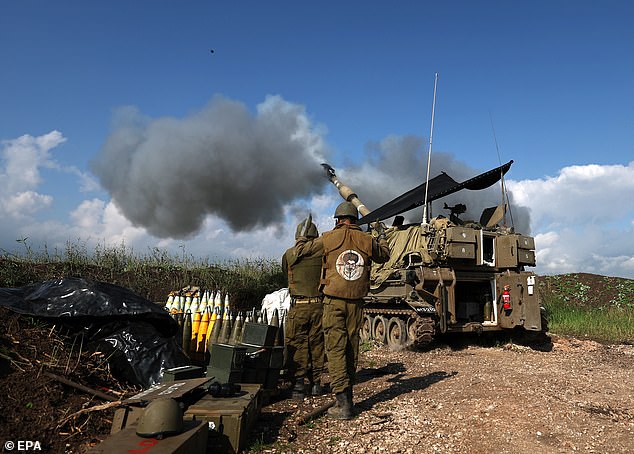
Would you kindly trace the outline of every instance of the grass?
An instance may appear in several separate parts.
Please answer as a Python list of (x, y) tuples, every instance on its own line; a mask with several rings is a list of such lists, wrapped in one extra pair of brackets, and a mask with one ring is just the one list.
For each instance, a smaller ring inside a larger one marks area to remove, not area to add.
[(18, 241), (22, 249), (17, 253), (0, 250), (0, 287), (19, 287), (38, 282), (65, 277), (78, 277), (111, 283), (127, 288), (152, 301), (166, 301), (169, 292), (191, 285), (229, 293), (233, 308), (244, 310), (258, 306), (265, 295), (287, 285), (280, 264), (274, 260), (260, 259), (228, 260), (215, 263), (208, 258), (198, 259), (182, 248), (180, 254), (170, 254), (157, 248), (150, 249), (142, 255), (124, 245), (110, 247), (98, 245), (90, 252), (85, 243), (67, 243), (64, 248), (51, 250), (45, 246), (40, 250), (33, 250), (26, 238)]
[(549, 328), (552, 333), (589, 338), (607, 343), (634, 342), (634, 280), (580, 273), (545, 277), (540, 278), (542, 304), (547, 308)]
[(634, 342), (634, 307), (610, 305), (598, 307), (587, 307), (571, 305), (561, 302), (550, 301), (546, 306), (548, 314), (549, 330), (554, 333), (589, 338), (605, 342), (615, 343), (624, 342)]

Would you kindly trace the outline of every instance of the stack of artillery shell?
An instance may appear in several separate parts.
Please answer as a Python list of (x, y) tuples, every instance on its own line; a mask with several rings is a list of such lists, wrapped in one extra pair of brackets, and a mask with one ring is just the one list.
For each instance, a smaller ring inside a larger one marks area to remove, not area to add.
[(232, 329), (232, 323), (230, 315), (226, 311), (224, 316), (222, 324), (222, 328), (219, 335), (218, 343), (227, 344), (230, 338)]
[(184, 317), (183, 326), (183, 330), (182, 345), (184, 352), (189, 353), (191, 344), (192, 322), (191, 316), (191, 312), (187, 312), (182, 316)]
[(231, 345), (236, 345), (240, 343), (242, 339), (243, 324), (242, 315), (240, 312), (236, 317), (233, 327), (232, 331), (231, 336), (228, 343)]

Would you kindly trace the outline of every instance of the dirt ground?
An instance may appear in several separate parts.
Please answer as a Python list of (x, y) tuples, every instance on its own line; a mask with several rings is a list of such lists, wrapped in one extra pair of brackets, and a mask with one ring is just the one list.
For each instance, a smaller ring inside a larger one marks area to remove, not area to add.
[(300, 418), (329, 401), (331, 397), (310, 398), (299, 403), (289, 400), (278, 400), (264, 408), (251, 439), (250, 452), (282, 452), (359, 453), (374, 452), (413, 453), (456, 452), (485, 453), (546, 453), (575, 452), (616, 453), (634, 452), (634, 345), (604, 345), (591, 341), (553, 336), (550, 352), (510, 342), (488, 346), (469, 345), (455, 346), (439, 345), (427, 351), (411, 352), (392, 352), (384, 347), (372, 349), (361, 354), (358, 386), (354, 388), (356, 405), (360, 413), (353, 421), (337, 421), (322, 417), (300, 425)]

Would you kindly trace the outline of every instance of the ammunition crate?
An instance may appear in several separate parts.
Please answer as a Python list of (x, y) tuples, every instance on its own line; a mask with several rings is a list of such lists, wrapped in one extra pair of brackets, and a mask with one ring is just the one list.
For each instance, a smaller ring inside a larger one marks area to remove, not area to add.
[(446, 248), (447, 256), (454, 259), (475, 259), (475, 244), (467, 243), (447, 243)]
[(242, 369), (245, 360), (246, 348), (242, 346), (214, 343), (209, 345), (210, 357), (209, 367), (220, 369), (224, 369), (233, 371)]
[(256, 345), (250, 345), (242, 342), (241, 346), (245, 348), (246, 352), (244, 360), (244, 369), (252, 368), (259, 369), (265, 369), (270, 367), (273, 347), (263, 347)]
[(242, 376), (242, 383), (259, 384), (264, 385), (266, 381), (268, 372), (269, 369), (265, 368), (244, 368)]
[(202, 421), (184, 421), (185, 432), (160, 439), (152, 438), (144, 438), (136, 435), (136, 429), (135, 425), (126, 428), (116, 432), (107, 438), (101, 443), (89, 449), (86, 454), (103, 454), (135, 452), (150, 452), (154, 454), (203, 454), (207, 452), (208, 440), (208, 425)]
[(274, 346), (271, 350), (271, 356), (270, 360), (269, 367), (273, 369), (279, 369), (283, 368), (284, 362), (284, 346)]
[(206, 376), (213, 379), (213, 381), (217, 381), (222, 384), (227, 383), (238, 383), (242, 382), (243, 373), (243, 369), (233, 370), (228, 369), (209, 366), (207, 370)]
[(202, 367), (194, 366), (183, 366), (165, 370), (161, 382), (163, 383), (167, 382), (171, 382), (189, 379), (194, 378), (200, 378), (204, 376), (204, 371)]
[(265, 346), (270, 348), (274, 345), (278, 327), (260, 323), (246, 322), (244, 326), (242, 339), (242, 343), (254, 345), (261, 347)]
[(207, 446), (207, 452), (236, 453), (241, 452), (245, 447), (248, 435), (257, 420), (262, 404), (262, 393), (259, 385), (243, 384), (241, 394), (237, 397), (217, 398), (207, 395), (188, 407), (184, 415), (185, 420), (206, 421), (210, 429)]
[(274, 389), (276, 388), (279, 381), (280, 375), (280, 369), (269, 368), (267, 372), (266, 378), (264, 382), (264, 388), (267, 389)]
[(449, 243), (453, 242), (462, 243), (476, 243), (476, 230), (462, 227), (455, 226), (453, 227), (448, 227), (446, 230), (446, 241)]

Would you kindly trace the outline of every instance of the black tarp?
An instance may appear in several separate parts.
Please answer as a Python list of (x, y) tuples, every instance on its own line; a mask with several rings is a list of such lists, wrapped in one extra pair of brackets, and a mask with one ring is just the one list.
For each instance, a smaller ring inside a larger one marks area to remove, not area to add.
[(83, 333), (87, 340), (101, 346), (110, 346), (116, 354), (112, 357), (111, 368), (115, 374), (133, 383), (148, 387), (158, 383), (165, 369), (191, 364), (189, 358), (183, 353), (178, 336), (179, 328), (177, 323), (164, 309), (127, 289), (116, 285), (78, 278), (61, 278), (42, 282), (19, 288), (0, 288), (0, 305), (21, 314), (38, 317), (66, 327), (73, 333)]
[[(427, 201), (431, 202), (456, 192), (463, 189), (476, 190), (480, 190), (489, 187), (499, 181), (502, 177), (510, 168), (513, 162), (512, 160), (503, 165), (476, 176), (461, 183), (457, 182), (444, 172), (430, 180), (427, 197)], [(384, 220), (394, 216), (418, 207), (425, 203), (425, 191), (426, 183), (423, 183), (389, 202), (365, 216), (358, 221), (360, 225), (374, 222), (378, 220)]]

